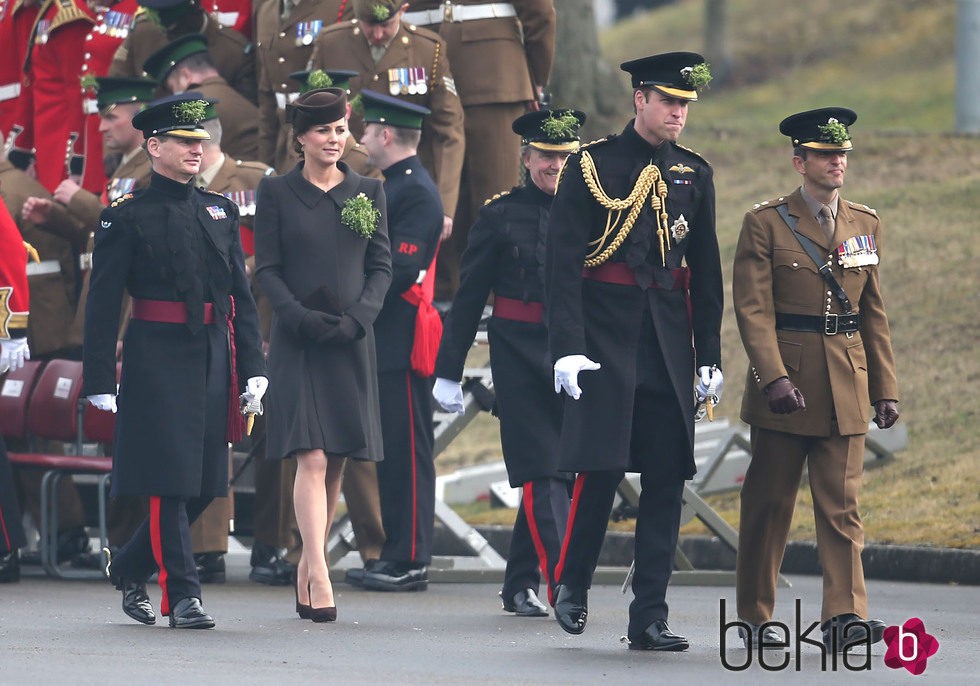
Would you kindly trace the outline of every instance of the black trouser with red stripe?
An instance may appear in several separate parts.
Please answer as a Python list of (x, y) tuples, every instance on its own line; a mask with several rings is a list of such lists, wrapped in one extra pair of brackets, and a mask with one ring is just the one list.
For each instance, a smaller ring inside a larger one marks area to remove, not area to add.
[(435, 473), (433, 453), (434, 442), (432, 416), (431, 380), (418, 376), (409, 370), (378, 373), (384, 460), (377, 464), (382, 520), (387, 538), (381, 553), (381, 560), (427, 565), (431, 563), (435, 500)]
[(22, 515), (16, 496), (14, 480), (5, 444), (1, 435), (0, 438), (0, 555), (4, 555), (10, 552), (17, 550), (26, 545), (26, 537), (22, 522)]
[(539, 478), (527, 482), (523, 485), (522, 500), (514, 526), (508, 555), (502, 592), (503, 599), (508, 600), (517, 592), (530, 588), (537, 593), (543, 575), (550, 601), (553, 594), (555, 568), (558, 562), (570, 507), (570, 490), (572, 482), (566, 479), (554, 478)]
[[(635, 568), (632, 584), (634, 599), (630, 607), (629, 636), (639, 636), (654, 620), (667, 619), (668, 609), (665, 597), (672, 570), (678, 536), (684, 481), (678, 477), (652, 470), (641, 472), (641, 491), (635, 531)], [(556, 573), (559, 583), (572, 587), (589, 588), (597, 565), (617, 488), (624, 476), (623, 471), (595, 471), (580, 473), (575, 483), (566, 536)]]
[(166, 616), (177, 602), (186, 597), (201, 598), (201, 589), (193, 554), (189, 527), (214, 498), (210, 496), (189, 498), (150, 496), (149, 501), (149, 516), (143, 521), (129, 540), (112, 559), (111, 571), (113, 576), (136, 581), (146, 581), (154, 572), (158, 572), (158, 582), (162, 590), (161, 605), (161, 614)]

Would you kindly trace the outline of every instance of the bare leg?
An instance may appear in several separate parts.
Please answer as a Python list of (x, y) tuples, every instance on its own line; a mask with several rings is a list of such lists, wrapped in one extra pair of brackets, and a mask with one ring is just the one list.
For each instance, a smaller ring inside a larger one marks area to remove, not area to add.
[(315, 578), (318, 582), (318, 586), (322, 587), (324, 578), (328, 575), (326, 561), (323, 551), (327, 517), (327, 499), (324, 487), (327, 469), (327, 458), (322, 450), (296, 452), (297, 471), (293, 489), (293, 498), (296, 519), (303, 543), (301, 556), (297, 568), (297, 579), (298, 601), (303, 604), (311, 604), (309, 588)]

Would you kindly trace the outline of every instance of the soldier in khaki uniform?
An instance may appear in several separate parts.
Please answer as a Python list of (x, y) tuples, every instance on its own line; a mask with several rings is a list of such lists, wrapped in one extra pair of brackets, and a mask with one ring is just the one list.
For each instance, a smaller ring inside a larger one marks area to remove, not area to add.
[(306, 67), (316, 38), (323, 29), (334, 23), (352, 18), (353, 12), (350, 0), (267, 0), (255, 9), (256, 58), (258, 70), (258, 103), (260, 111), (259, 132), (259, 160), (271, 165), (281, 173), (288, 171), (296, 162), (285, 119), (285, 106), (298, 96), (296, 84), (289, 79), (291, 74)]
[(189, 91), (200, 92), (205, 99), (213, 102), (223, 129), (222, 149), (235, 159), (257, 160), (258, 124), (258, 111), (256, 106), (232, 88), (216, 69), (204, 37), (199, 34), (188, 34), (178, 38), (151, 55), (143, 65), (143, 70), (170, 93), (177, 94)]
[(142, 0), (133, 25), (123, 44), (118, 48), (109, 69), (108, 76), (134, 77), (143, 75), (143, 64), (150, 55), (178, 37), (190, 33), (201, 33), (205, 38), (216, 69), (232, 88), (252, 102), (256, 103), (256, 72), (254, 48), (244, 36), (233, 29), (224, 28), (216, 18), (203, 10), (196, 0)]
[(891, 427), (898, 418), (898, 391), (888, 325), (880, 289), (879, 272), (881, 228), (875, 209), (842, 199), (838, 189), (843, 185), (851, 139), (848, 129), (857, 115), (846, 108), (821, 108), (786, 117), (778, 128), (793, 141), (793, 166), (802, 177), (802, 186), (788, 195), (755, 205), (745, 216), (734, 259), (733, 298), (738, 324), (750, 365), (740, 417), (751, 426), (752, 459), (741, 491), (740, 537), (737, 564), (737, 604), (742, 638), (750, 650), (753, 642), (781, 640), (774, 628), (759, 628), (772, 617), (777, 579), (805, 463), (808, 471), (823, 578), (822, 631), (825, 648), (840, 651), (848, 644), (880, 641), (885, 624), (869, 619), (861, 555), (864, 534), (857, 505), (870, 407), (875, 406), (874, 422), (881, 428)]
[[(255, 191), (261, 178), (274, 173), (271, 168), (259, 162), (237, 160), (223, 151), (223, 127), (215, 104), (208, 108), (208, 118), (201, 122), (201, 127), (210, 134), (210, 139), (203, 141), (203, 154), (200, 171), (197, 176), (196, 184), (214, 192), (223, 194), (238, 205), (243, 234), (250, 234), (253, 228)], [(234, 507), (232, 494), (229, 489), (229, 496), (217, 497), (209, 504), (190, 528), (192, 547), (199, 578), (202, 583), (223, 583), (225, 579), (225, 564), (223, 556), (228, 547), (229, 524), (232, 517)]]
[[(78, 359), (80, 351), (67, 336), (77, 305), (76, 285), (76, 267), (72, 242), (44, 231), (34, 223), (23, 218), (20, 210), (28, 198), (35, 195), (50, 198), (46, 189), (36, 180), (6, 160), (0, 160), (0, 197), (15, 221), (24, 239), (37, 250), (40, 262), (27, 262), (27, 278), (30, 289), (31, 315), (27, 323), (27, 333), (31, 355), (35, 360), (69, 356)], [(59, 559), (84, 552), (88, 545), (87, 536), (84, 532), (84, 511), (77, 491), (70, 480), (63, 480), (58, 491), (59, 523)], [(30, 511), (35, 524), (40, 522), (40, 482), (43, 474), (35, 470), (15, 470), (20, 502), (24, 510)], [(59, 214), (62, 221), (70, 224), (71, 218), (61, 209)], [(26, 449), (27, 445), (10, 444), (12, 449)]]
[(555, 47), (556, 18), (553, 0), (515, 0), (511, 2), (488, 2), (484, 0), (418, 0), (413, 2), (403, 21), (437, 32), (445, 42), (464, 110), (466, 153), (460, 189), (460, 201), (455, 216), (452, 235), (441, 248), (438, 258), (436, 296), (437, 300), (450, 300), (459, 283), (459, 261), (467, 243), (468, 229), (474, 223), (485, 199), (519, 184), (520, 160), (518, 146), (499, 144), (512, 138), (511, 123), (539, 98), (550, 77)]
[[(451, 225), (458, 198), (459, 182), (464, 156), (463, 114), (447, 55), (446, 43), (434, 33), (407, 24), (401, 20), (407, 6), (395, 0), (352, 0), (356, 19), (324, 29), (317, 38), (309, 68), (352, 69), (360, 74), (350, 80), (350, 93), (355, 96), (364, 88), (394, 95), (431, 110), (423, 125), (419, 156), (437, 184), (446, 215), (444, 233)], [(361, 138), (364, 128), (362, 118), (355, 113), (350, 122), (352, 137)]]

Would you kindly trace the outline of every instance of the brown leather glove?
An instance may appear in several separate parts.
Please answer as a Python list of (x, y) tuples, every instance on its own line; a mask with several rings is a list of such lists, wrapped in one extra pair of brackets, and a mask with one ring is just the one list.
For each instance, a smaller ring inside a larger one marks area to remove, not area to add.
[(899, 417), (899, 412), (897, 408), (897, 401), (888, 399), (881, 399), (874, 402), (876, 412), (873, 422), (881, 429), (887, 429), (893, 426)]
[(805, 408), (805, 401), (799, 389), (786, 377), (780, 377), (768, 385), (765, 390), (770, 410), (777, 414), (788, 414)]

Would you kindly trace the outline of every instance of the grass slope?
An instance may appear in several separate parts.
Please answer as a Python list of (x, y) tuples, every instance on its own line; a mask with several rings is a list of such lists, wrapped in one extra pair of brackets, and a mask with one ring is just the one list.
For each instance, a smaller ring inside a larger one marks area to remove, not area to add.
[[(803, 5), (777, 0), (731, 1), (731, 48), (737, 63), (729, 86), (710, 90), (693, 106), (682, 142), (711, 160), (715, 169), (718, 227), (724, 269), (728, 276), (743, 213), (756, 202), (790, 193), (800, 182), (790, 163), (791, 149), (776, 127), (782, 117), (802, 109), (833, 104), (848, 106), (860, 113), (843, 196), (878, 209), (884, 228), (881, 271), (900, 380), (902, 421), (908, 424), (911, 445), (891, 465), (866, 473), (861, 502), (868, 542), (976, 548), (980, 543), (980, 435), (977, 406), (980, 360), (975, 343), (980, 335), (980, 282), (975, 257), (976, 208), (980, 199), (980, 138), (953, 135), (955, 3), (949, 1), (871, 0), (845, 5), (831, 0), (814, 0)], [(700, 47), (703, 2), (688, 0), (614, 26), (600, 38), (610, 64), (648, 53)], [(719, 414), (737, 417), (747, 364), (732, 314), (729, 282), (723, 331), (726, 390)], [(499, 457), (495, 420), (485, 418), (461, 436), (440, 461), (440, 470)], [(810, 494), (803, 486), (791, 538), (814, 539)], [(734, 494), (708, 499), (729, 522), (738, 525), (738, 496)], [(477, 506), (467, 511), (470, 520), (512, 522), (513, 512), (488, 512)], [(683, 532), (701, 531), (692, 523)]]

